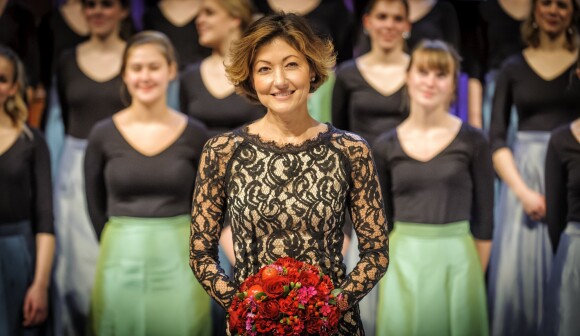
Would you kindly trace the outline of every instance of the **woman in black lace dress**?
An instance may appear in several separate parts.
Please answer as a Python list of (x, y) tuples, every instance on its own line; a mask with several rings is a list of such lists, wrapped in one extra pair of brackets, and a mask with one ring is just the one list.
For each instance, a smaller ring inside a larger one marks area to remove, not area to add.
[[(233, 48), (231, 62), (227, 67), (228, 76), (236, 86), (237, 92), (251, 101), (263, 104), (267, 109), (266, 115), (257, 121), (209, 140), (202, 154), (193, 200), (190, 263), (195, 274), (204, 288), (224, 309), (228, 308), (241, 283), (263, 266), (280, 257), (289, 256), (318, 266), (330, 276), (335, 286), (344, 290), (339, 306), (342, 312), (339, 330), (342, 335), (364, 335), (357, 304), (374, 286), (386, 271), (388, 263), (388, 242), (386, 220), (380, 188), (369, 146), (361, 137), (315, 121), (308, 114), (307, 97), (326, 80), (329, 67), (334, 62), (332, 45), (317, 38), (302, 18), (292, 14), (277, 14), (260, 19), (250, 27)], [(218, 262), (217, 247), (225, 213), (231, 220), (236, 261), (233, 278), (226, 277)], [(360, 260), (351, 273), (346, 274), (341, 252), (343, 240), (342, 228), (347, 209), (350, 213), (359, 240)]]

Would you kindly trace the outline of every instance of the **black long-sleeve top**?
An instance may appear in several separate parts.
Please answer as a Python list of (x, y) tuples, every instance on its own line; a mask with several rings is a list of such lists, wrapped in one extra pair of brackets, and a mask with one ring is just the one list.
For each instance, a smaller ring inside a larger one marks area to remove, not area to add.
[(155, 155), (144, 155), (129, 144), (115, 125), (111, 117), (98, 123), (91, 133), (85, 157), (85, 184), (89, 214), (98, 237), (100, 237), (103, 227), (110, 216), (125, 216), (151, 218), (170, 217), (190, 213), (192, 196), (197, 168), (203, 145), (207, 137), (205, 129), (200, 123), (190, 119), (185, 129), (173, 143)]
[(201, 76), (200, 68), (201, 62), (189, 67), (181, 76), (180, 95), (180, 108), (182, 112), (204, 123), (208, 129), (209, 137), (214, 136), (234, 129), (264, 116), (265, 112), (265, 108), (261, 105), (253, 104), (244, 99), (233, 92), (229, 95), (223, 98), (216, 98), (210, 93), (205, 85)]
[(375, 143), (373, 148), (385, 201), (385, 206), (389, 222), (398, 221), (431, 224), (443, 224), (465, 220), (470, 221), (471, 232), (476, 239), (488, 240), (492, 238), (493, 222), (493, 183), (494, 175), (488, 142), (480, 131), (464, 123), (453, 141), (428, 161), (424, 162), (410, 157), (402, 148), (395, 129), (380, 136)]
[(39, 82), (40, 62), (39, 57), (37, 32), (33, 14), (24, 7), (15, 2), (9, 1), (4, 10), (0, 15), (0, 43), (13, 49), (19, 56), (24, 64), (29, 85), (36, 86)]
[(170, 22), (157, 5), (146, 10), (143, 16), (143, 27), (147, 30), (155, 30), (166, 34), (173, 44), (177, 53), (180, 72), (184, 70), (187, 66), (198, 62), (211, 54), (211, 49), (203, 47), (198, 43), (198, 33), (195, 24), (195, 18), (181, 26), (177, 26)]
[[(193, 199), (190, 264), (201, 285), (224, 308), (228, 308), (241, 283), (271, 261), (287, 256), (319, 266), (332, 280), (334, 285), (344, 289), (343, 293), (349, 309), (356, 314), (356, 305), (374, 286), (386, 271), (388, 263), (388, 241), (386, 220), (379, 183), (370, 150), (366, 142), (360, 137), (328, 125), (328, 130), (300, 145), (279, 146), (250, 133), (246, 127), (212, 138), (205, 145), (201, 160)], [(226, 212), (231, 221), (236, 261), (234, 279), (230, 279), (220, 267), (217, 248), (224, 217)], [(351, 213), (353, 225), (359, 241), (360, 260), (351, 273), (347, 274), (341, 253), (343, 238), (342, 228), (347, 210)], [(357, 335), (362, 327), (355, 321), (343, 319), (339, 328), (341, 334)]]
[[(342, 0), (321, 0), (318, 6), (303, 16), (307, 19), (315, 33), (324, 38), (330, 38), (333, 42), (334, 47), (337, 54), (337, 64), (345, 61), (351, 59), (353, 55), (354, 23), (354, 18), (352, 13), (347, 9)], [(255, 0), (254, 2), (259, 12), (266, 15), (274, 13), (267, 0)]]
[(397, 127), (408, 115), (408, 110), (405, 105), (403, 86), (391, 94), (386, 96), (380, 93), (365, 80), (357, 66), (355, 60), (351, 60), (340, 65), (336, 73), (336, 79), (333, 90), (332, 103), (332, 122), (335, 127), (351, 131), (361, 136), (368, 142), (372, 144), (381, 133)]
[(518, 119), (518, 131), (545, 131), (550, 132), (559, 126), (570, 122), (575, 119), (577, 114), (575, 109), (578, 101), (573, 92), (567, 89), (570, 84), (571, 74), (575, 68), (575, 64), (553, 79), (547, 80), (540, 77), (530, 66), (521, 54), (510, 57), (503, 65), (497, 77), (495, 93), (493, 99), (490, 133), (492, 152), (507, 146), (506, 141), (510, 118), (512, 103), (517, 107)]
[(56, 9), (44, 16), (39, 26), (39, 41), (41, 60), (41, 80), (45, 88), (50, 88), (52, 77), (56, 71), (57, 63), (61, 55), (64, 51), (75, 47), (89, 38), (89, 35), (80, 35), (69, 26), (63, 16), (60, 10)]
[(407, 42), (410, 52), (414, 49), (421, 40), (426, 39), (438, 39), (446, 42), (453, 46), (456, 50), (460, 51), (460, 35), (459, 24), (456, 12), (452, 4), (442, 1), (437, 1), (433, 8), (425, 15), (415, 22), (412, 23), (411, 34)]
[(503, 10), (497, 0), (485, 0), (480, 5), (480, 11), (483, 27), (484, 25), (484, 40), (486, 44), (484, 48), (486, 62), (485, 67), (486, 71), (499, 69), (504, 61), (511, 56), (516, 54), (520, 54), (525, 45), (521, 36), (521, 25), (524, 20), (516, 20)]
[(77, 61), (77, 53), (75, 49), (64, 52), (59, 61), (57, 69), (57, 87), (59, 100), (62, 112), (62, 117), (65, 128), (65, 133), (79, 139), (86, 139), (94, 125), (99, 121), (112, 115), (125, 107), (121, 97), (122, 80), (120, 74), (109, 80), (102, 82), (96, 81), (86, 75), (80, 68)]
[(553, 131), (548, 147), (545, 167), (546, 209), (546, 221), (548, 225), (549, 234), (553, 249), (556, 251), (559, 243), (560, 237), (568, 222), (572, 221), (580, 222), (580, 142), (574, 135), (571, 130), (569, 125), (565, 125)]
[(32, 136), (22, 132), (13, 145), (0, 155), (0, 225), (26, 220), (30, 220), (34, 233), (53, 233), (53, 214), (52, 191), (50, 158), (47, 145), (41, 133), (35, 129), (31, 129)]

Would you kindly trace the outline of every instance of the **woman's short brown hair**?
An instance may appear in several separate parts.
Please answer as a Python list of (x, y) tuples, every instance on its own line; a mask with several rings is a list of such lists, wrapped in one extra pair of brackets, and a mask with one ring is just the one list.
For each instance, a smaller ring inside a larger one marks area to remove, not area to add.
[[(540, 42), (539, 33), (539, 28), (535, 20), (535, 10), (539, 0), (532, 0), (531, 13), (522, 24), (521, 27), (522, 40), (529, 46), (535, 48), (539, 47)], [(565, 33), (566, 37), (566, 47), (569, 51), (573, 51), (579, 46), (579, 35), (577, 26), (580, 19), (580, 8), (577, 0), (571, 0), (573, 9), (572, 20), (569, 27), (567, 28)]]
[(310, 92), (314, 91), (327, 80), (329, 70), (334, 66), (336, 58), (331, 40), (323, 40), (314, 33), (305, 19), (295, 14), (276, 13), (261, 18), (255, 22), (246, 30), (241, 38), (233, 44), (230, 54), (230, 62), (226, 66), (226, 72), (229, 79), (234, 85), (237, 93), (254, 103), (260, 103), (252, 82), (252, 70), (254, 59), (258, 50), (263, 46), (278, 38), (282, 39), (295, 49), (303, 54), (307, 60), (311, 71), (314, 72), (314, 79), (311, 83)]

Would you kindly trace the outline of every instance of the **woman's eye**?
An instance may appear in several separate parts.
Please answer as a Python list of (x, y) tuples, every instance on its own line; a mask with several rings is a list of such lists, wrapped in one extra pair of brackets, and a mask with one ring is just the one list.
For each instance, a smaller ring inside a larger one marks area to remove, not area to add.
[(267, 67), (259, 67), (257, 70), (258, 73), (263, 73), (268, 71), (270, 69)]
[(295, 68), (298, 67), (298, 63), (294, 62), (291, 62), (286, 65), (286, 66), (291, 68)]

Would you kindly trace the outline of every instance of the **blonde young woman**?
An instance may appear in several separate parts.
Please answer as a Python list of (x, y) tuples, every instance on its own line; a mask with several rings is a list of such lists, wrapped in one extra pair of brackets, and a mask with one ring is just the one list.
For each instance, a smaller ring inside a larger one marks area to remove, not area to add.
[(178, 71), (173, 47), (166, 36), (159, 32), (145, 31), (131, 37), (123, 54), (121, 72), (125, 86), (131, 98), (131, 105), (97, 124), (90, 135), (85, 158), (85, 170), (87, 201), (91, 220), (101, 245), (91, 305), (91, 332), (97, 335), (120, 335), (143, 334), (149, 335), (202, 336), (211, 335), (210, 300), (189, 270), (187, 259), (187, 239), (190, 220), (190, 199), (193, 192), (196, 172), (203, 144), (207, 138), (205, 128), (199, 123), (167, 106), (167, 87)]
[(425, 40), (413, 51), (407, 76), (407, 85), (410, 104), (409, 117), (395, 129), (380, 136), (373, 148), (384, 194), (387, 217), (395, 224), (391, 235), (391, 268), (380, 284), (376, 335), (488, 335), (488, 322), (483, 272), (487, 266), (491, 244), (493, 221), (493, 171), (489, 146), (483, 134), (448, 112), (455, 95), (459, 73), (459, 57), (452, 47), (441, 41)]
[(39, 326), (46, 320), (49, 310), (48, 297), (55, 243), (53, 230), (52, 191), (48, 148), (40, 132), (28, 128), (25, 123), (27, 112), (21, 94), (24, 75), (22, 66), (15, 52), (0, 44), (0, 186), (0, 275), (0, 335), (36, 335), (41, 333)]

